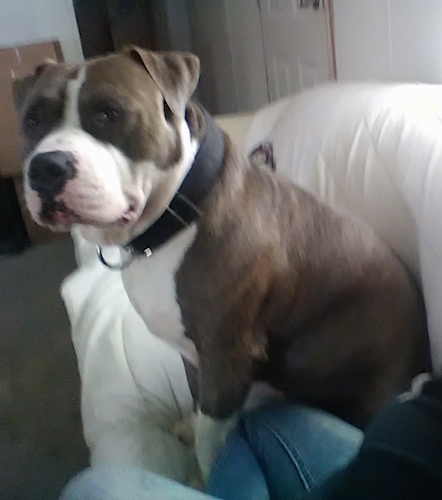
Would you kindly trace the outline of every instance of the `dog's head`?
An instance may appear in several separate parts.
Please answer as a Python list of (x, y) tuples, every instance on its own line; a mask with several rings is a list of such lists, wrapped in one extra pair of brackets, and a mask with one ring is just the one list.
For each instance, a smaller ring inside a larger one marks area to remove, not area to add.
[(36, 222), (58, 231), (69, 230), (74, 223), (80, 225), (85, 238), (100, 244), (124, 244), (160, 216), (180, 185), (192, 162), (197, 146), (191, 135), (185, 119), (185, 109), (199, 79), (199, 60), (195, 55), (183, 53), (157, 53), (133, 47), (119, 53), (93, 59), (78, 65), (59, 64), (49, 61), (37, 67), (35, 74), (14, 82), (14, 95), (22, 126), (25, 194), (29, 209)]

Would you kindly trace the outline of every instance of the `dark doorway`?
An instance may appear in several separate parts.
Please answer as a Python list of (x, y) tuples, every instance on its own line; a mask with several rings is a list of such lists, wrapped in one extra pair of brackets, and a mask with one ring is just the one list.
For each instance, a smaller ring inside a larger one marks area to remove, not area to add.
[(147, 48), (154, 49), (154, 30), (151, 0), (74, 0), (74, 7), (85, 59), (91, 57), (118, 50), (126, 45), (133, 44)]

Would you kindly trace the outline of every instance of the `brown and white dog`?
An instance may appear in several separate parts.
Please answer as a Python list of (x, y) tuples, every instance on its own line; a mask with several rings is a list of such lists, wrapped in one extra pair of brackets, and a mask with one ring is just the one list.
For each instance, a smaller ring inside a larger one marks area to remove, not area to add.
[(78, 225), (85, 238), (99, 245), (118, 244), (141, 256), (130, 263), (124, 273), (139, 288), (133, 301), (152, 332), (175, 344), (186, 358), (198, 366), (198, 403), (200, 410), (196, 431), (197, 453), (205, 475), (254, 380), (265, 380), (292, 399), (324, 408), (358, 425), (364, 425), (383, 403), (407, 387), (412, 377), (422, 369), (427, 354), (425, 314), (420, 293), (404, 266), (384, 243), (365, 224), (338, 213), (266, 168), (251, 162), (236, 149), (201, 106), (190, 100), (199, 79), (199, 60), (192, 54), (152, 52), (130, 47), (120, 53), (94, 59), (78, 65), (46, 63), (38, 67), (33, 75), (15, 83), (15, 97), (22, 121), (26, 201), (35, 220), (58, 231)]

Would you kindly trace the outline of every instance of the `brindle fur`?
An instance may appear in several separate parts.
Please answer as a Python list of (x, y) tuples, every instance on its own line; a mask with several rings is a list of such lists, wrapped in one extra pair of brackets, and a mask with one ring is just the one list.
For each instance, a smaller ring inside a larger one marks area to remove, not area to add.
[(294, 400), (316, 405), (362, 427), (388, 399), (406, 388), (412, 377), (425, 367), (427, 353), (425, 313), (422, 299), (414, 282), (405, 268), (388, 247), (364, 223), (337, 213), (307, 193), (265, 168), (250, 164), (232, 145), (226, 136), (226, 151), (222, 173), (205, 205), (197, 236), (176, 275), (177, 295), (186, 329), (199, 351), (199, 402), (202, 412), (217, 418), (227, 417), (240, 407), (253, 380), (266, 380)]

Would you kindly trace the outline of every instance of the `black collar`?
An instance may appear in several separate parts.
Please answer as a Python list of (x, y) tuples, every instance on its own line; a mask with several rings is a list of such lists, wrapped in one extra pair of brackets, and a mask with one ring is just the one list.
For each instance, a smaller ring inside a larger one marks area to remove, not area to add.
[(212, 188), (222, 166), (224, 155), (224, 134), (211, 116), (201, 107), (204, 115), (206, 126), (206, 133), (200, 145), (191, 167), (182, 184), (166, 210), (156, 222), (143, 233), (131, 241), (126, 247), (131, 253), (138, 255), (152, 252), (193, 222), (200, 217), (200, 206)]

